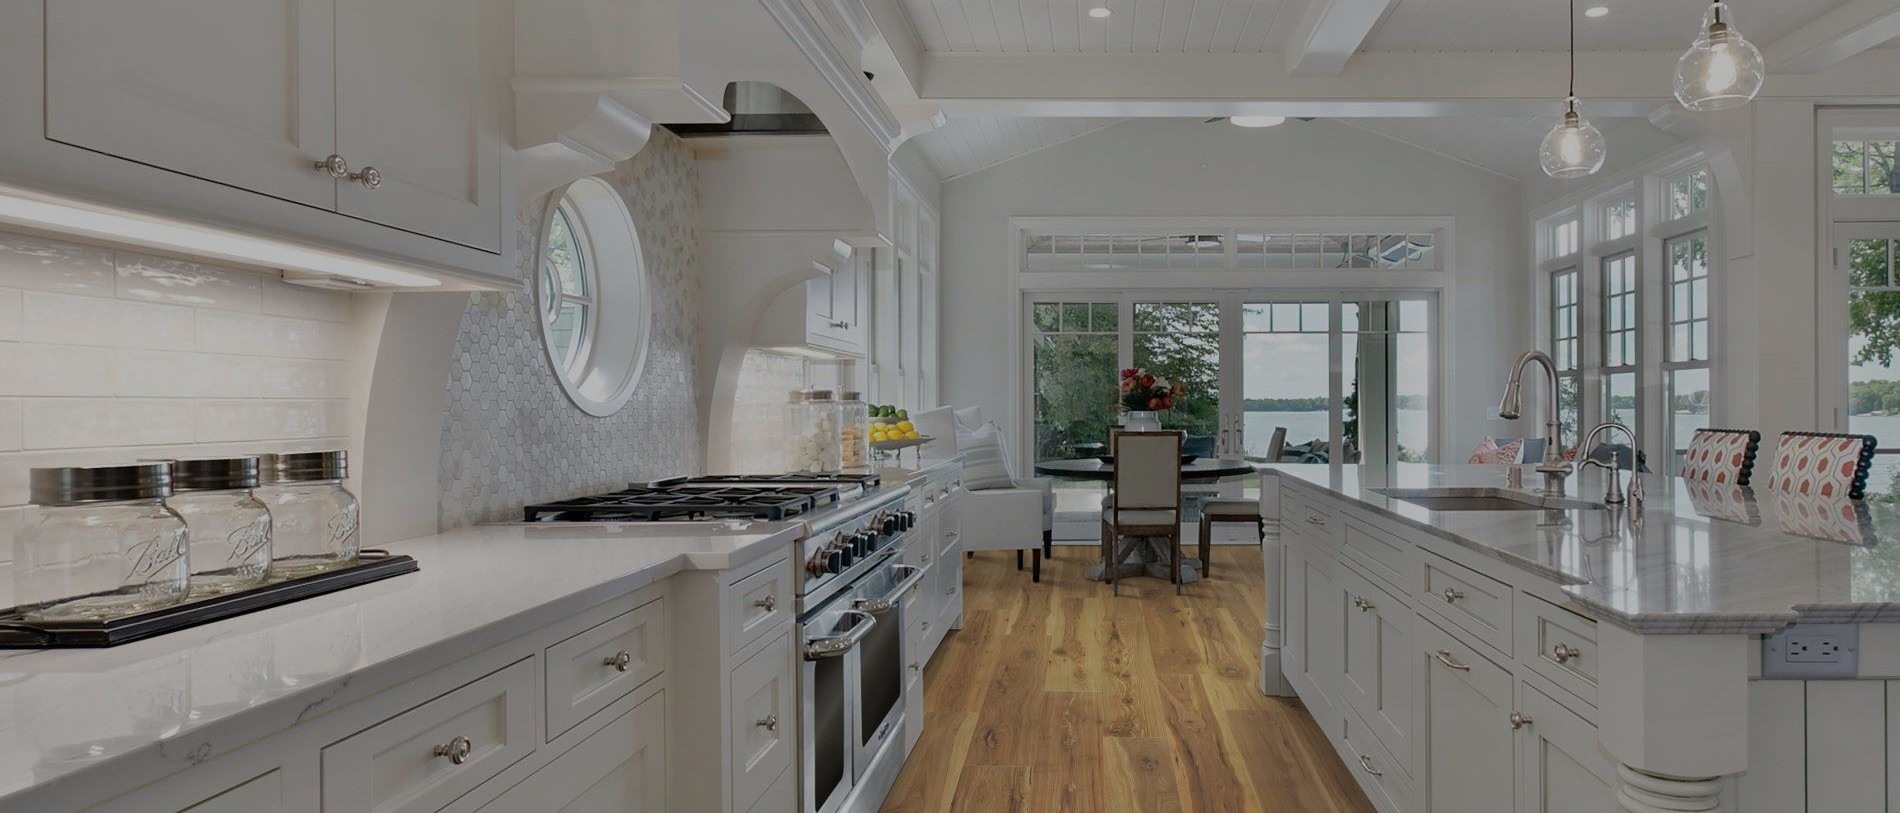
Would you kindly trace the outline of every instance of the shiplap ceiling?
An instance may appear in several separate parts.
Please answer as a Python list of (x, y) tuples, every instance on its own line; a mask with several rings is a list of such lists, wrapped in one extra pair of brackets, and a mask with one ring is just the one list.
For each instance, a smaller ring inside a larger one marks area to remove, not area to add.
[[(1305, 0), (902, 0), (927, 50), (939, 52), (1132, 52), (1136, 53), (1253, 52), (1273, 49), (1304, 7)], [(1088, 9), (1102, 5), (1114, 12), (1106, 20), (1088, 17)]]
[(918, 136), (915, 142), (929, 164), (946, 180), (964, 176), (1065, 142), (1110, 126), (1123, 120), (1118, 118), (990, 117), (950, 118), (943, 127)]
[[(927, 50), (937, 52), (1132, 52), (1136, 53), (1249, 52), (1281, 49), (1313, 0), (902, 0)], [(1368, 51), (1496, 51), (1561, 50), (1566, 46), (1565, 0), (1399, 0), (1361, 49)], [(1708, 0), (1580, 0), (1578, 6), (1606, 5), (1611, 12), (1602, 18), (1578, 18), (1578, 46), (1584, 50), (1667, 50), (1688, 47)], [(1732, 17), (1751, 40), (1766, 43), (1848, 0), (1742, 0), (1731, 4)], [(1087, 10), (1100, 4), (1113, 12), (1107, 19), (1090, 18)]]

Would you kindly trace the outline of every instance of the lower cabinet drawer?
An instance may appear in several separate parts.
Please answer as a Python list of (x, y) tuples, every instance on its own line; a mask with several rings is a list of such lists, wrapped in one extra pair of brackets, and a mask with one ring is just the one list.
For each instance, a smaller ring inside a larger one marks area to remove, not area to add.
[(666, 601), (663, 597), (629, 611), (548, 647), (545, 653), (547, 736), (550, 741), (571, 729), (575, 725), (664, 671), (668, 654)]
[[(1348, 769), (1360, 776), (1362, 786), (1367, 788), (1375, 806), (1386, 813), (1409, 813), (1412, 801), (1412, 792), (1410, 782), (1401, 765), (1363, 723), (1356, 713), (1349, 710), (1345, 717), (1342, 740), (1345, 746)], [(1508, 777), (1497, 777), (1498, 781), (1510, 781)]]
[(1593, 705), (1597, 702), (1598, 656), (1596, 640), (1596, 621), (1527, 594), (1519, 599), (1516, 633), (1518, 654), (1534, 671)]
[(541, 705), (532, 658), (526, 658), (321, 750), (322, 810), (328, 813), (432, 813), (533, 752), (540, 742), (537, 714)]
[(1422, 562), (1421, 603), (1481, 640), (1507, 655), (1511, 653), (1512, 588), (1504, 583), (1428, 551), (1419, 551)]
[(730, 768), (735, 810), (749, 810), (783, 771), (795, 761), (798, 713), (794, 683), (793, 634), (788, 630), (732, 670), (730, 691), (732, 762)]
[(761, 634), (792, 618), (794, 607), (792, 596), (793, 571), (788, 561), (781, 558), (769, 566), (738, 581), (725, 590), (724, 599), (732, 607), (727, 620), (726, 639), (731, 642), (729, 652), (735, 653), (756, 642)]
[(482, 808), (480, 813), (545, 813), (549, 811), (614, 811), (618, 813), (663, 813), (668, 810), (664, 691), (649, 697)]
[(754, 805), (748, 813), (797, 813), (798, 799), (796, 791), (797, 785), (796, 772), (794, 768), (788, 767)]
[(1413, 543), (1349, 517), (1344, 522), (1343, 535), (1344, 545), (1371, 574), (1403, 590), (1415, 589), (1409, 580), (1415, 572), (1415, 562), (1419, 552)]

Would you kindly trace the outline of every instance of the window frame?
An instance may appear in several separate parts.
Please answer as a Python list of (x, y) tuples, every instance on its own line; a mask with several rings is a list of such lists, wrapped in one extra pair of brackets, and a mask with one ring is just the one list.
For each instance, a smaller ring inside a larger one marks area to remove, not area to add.
[[(574, 260), (581, 293), (576, 294), (566, 291), (547, 260), (547, 246), (544, 240), (536, 266), (537, 283), (542, 296), (537, 308), (543, 331), (551, 332), (562, 305), (578, 305), (581, 309), (579, 336), (565, 358), (555, 360), (556, 365), (567, 375), (578, 377), (585, 369), (592, 353), (599, 318), (598, 307), (598, 271), (593, 258), (586, 225), (571, 201), (564, 195), (549, 211), (549, 215), (565, 225), (571, 237), (575, 256)], [(549, 291), (555, 294), (551, 302), (547, 297)], [(550, 346), (550, 355), (556, 351)]]
[[(547, 196), (535, 249), (532, 279), (524, 280), (551, 373), (573, 405), (592, 416), (605, 417), (616, 413), (628, 403), (642, 378), (652, 339), (653, 305), (643, 244), (631, 213), (617, 188), (600, 177), (587, 177), (572, 182)], [(580, 293), (570, 294), (553, 275), (546, 255), (556, 220), (565, 224), (574, 240), (584, 282)], [(585, 305), (592, 318), (584, 319), (582, 335), (565, 359), (557, 352), (551, 315), (569, 302)]]

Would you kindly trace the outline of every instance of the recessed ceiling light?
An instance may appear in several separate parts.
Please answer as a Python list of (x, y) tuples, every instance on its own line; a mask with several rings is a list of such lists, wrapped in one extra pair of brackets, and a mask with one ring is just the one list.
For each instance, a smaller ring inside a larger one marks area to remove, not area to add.
[(1104, 6), (1099, 6), (1089, 9), (1088, 14), (1091, 18), (1103, 19), (1111, 16), (1112, 10)]
[(1230, 116), (1228, 120), (1233, 125), (1246, 128), (1264, 128), (1278, 126), (1286, 121), (1286, 116), (1260, 115), (1243, 115), (1239, 116)]
[(1585, 16), (1591, 18), (1600, 18), (1608, 15), (1610, 11), (1609, 7), (1600, 5), (1587, 8), (1584, 12)]

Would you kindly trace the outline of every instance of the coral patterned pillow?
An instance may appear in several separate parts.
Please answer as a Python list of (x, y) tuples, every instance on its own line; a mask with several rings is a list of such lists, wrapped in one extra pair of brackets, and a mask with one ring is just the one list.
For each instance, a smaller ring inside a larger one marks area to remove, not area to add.
[(1873, 444), (1870, 436), (1788, 432), (1781, 435), (1772, 476), (1772, 488), (1784, 494), (1807, 497), (1861, 499)]
[(1487, 436), (1473, 451), (1467, 462), (1471, 464), (1484, 464), (1495, 463), (1499, 448), (1493, 437)]
[(1492, 462), (1502, 464), (1515, 464), (1520, 461), (1525, 440), (1519, 438), (1503, 444), (1499, 444), (1496, 459)]

